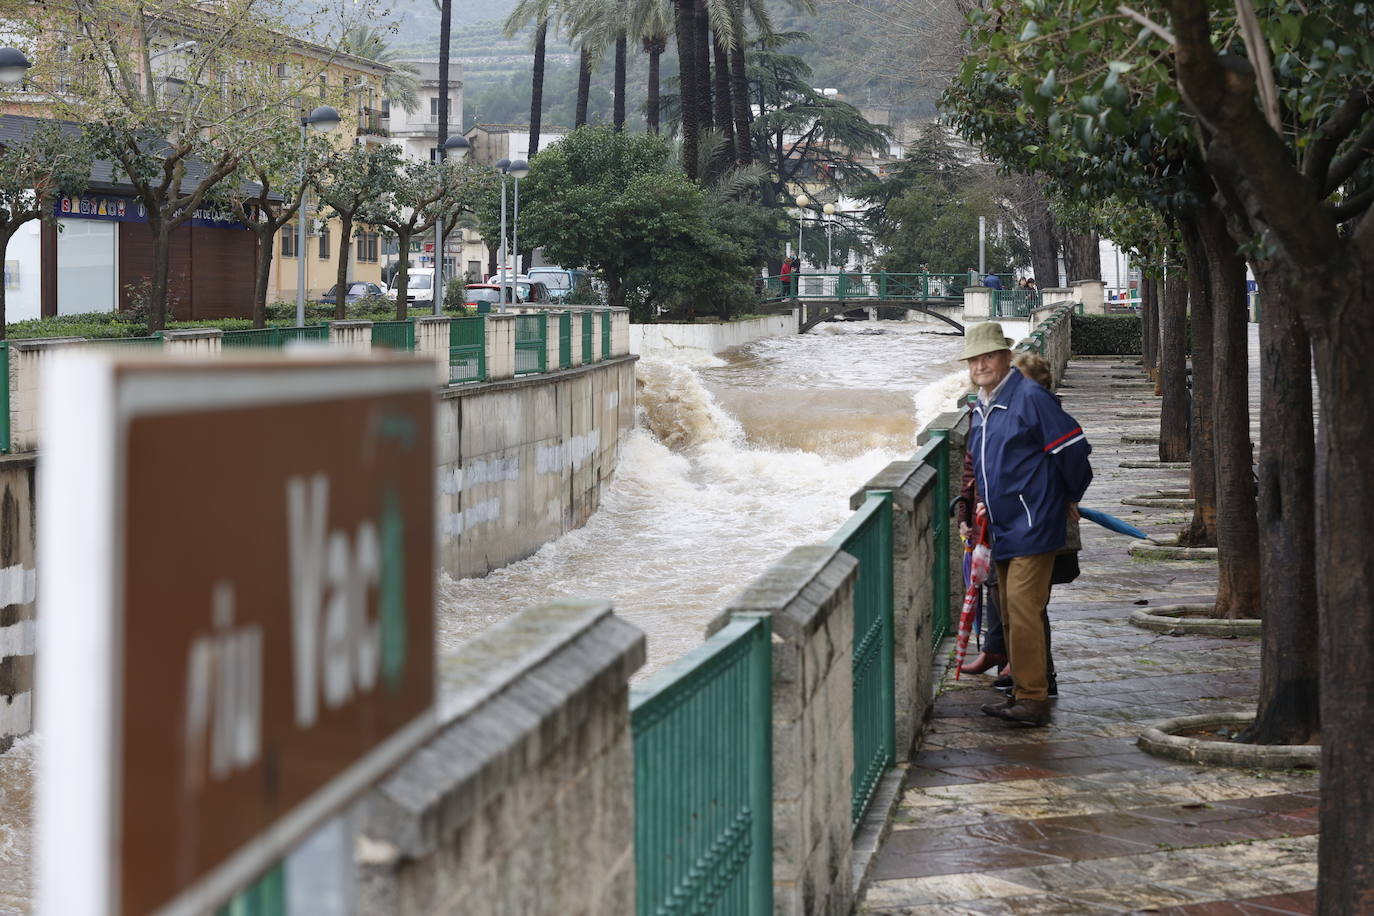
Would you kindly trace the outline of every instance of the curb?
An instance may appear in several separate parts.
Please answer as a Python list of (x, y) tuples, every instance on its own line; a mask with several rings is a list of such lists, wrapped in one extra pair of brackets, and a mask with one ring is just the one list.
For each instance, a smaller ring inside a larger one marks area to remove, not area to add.
[(1209, 547), (1191, 548), (1178, 546), (1168, 543), (1158, 543), (1142, 540), (1135, 540), (1128, 546), (1128, 554), (1133, 557), (1151, 559), (1201, 561), (1217, 560), (1217, 548)]
[(1232, 712), (1179, 717), (1163, 720), (1148, 728), (1137, 740), (1137, 746), (1147, 753), (1189, 763), (1279, 769), (1320, 766), (1320, 746), (1255, 745), (1181, 737), (1173, 732), (1214, 725), (1243, 725), (1252, 722), (1256, 715), (1252, 712)]
[(1246, 637), (1258, 637), (1262, 630), (1262, 621), (1254, 618), (1230, 619), (1187, 615), (1214, 608), (1213, 604), (1181, 604), (1155, 607), (1150, 609), (1137, 608), (1130, 613), (1129, 623), (1140, 628), (1171, 635), (1201, 635), (1227, 638)]
[(1128, 433), (1121, 436), (1121, 442), (1128, 444), (1159, 444), (1159, 436), (1156, 434), (1136, 434)]
[(1126, 460), (1119, 462), (1119, 467), (1126, 468), (1141, 469), (1190, 470), (1190, 462), (1166, 462), (1155, 459), (1143, 459), (1141, 460)]
[(1161, 496), (1140, 495), (1122, 498), (1121, 503), (1127, 506), (1176, 509), (1192, 509), (1195, 505), (1195, 500), (1191, 498), (1184, 498)]

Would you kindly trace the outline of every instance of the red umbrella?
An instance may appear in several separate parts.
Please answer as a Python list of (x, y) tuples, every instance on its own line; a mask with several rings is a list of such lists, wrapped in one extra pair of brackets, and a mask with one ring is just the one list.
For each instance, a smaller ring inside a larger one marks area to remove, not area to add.
[(987, 540), (987, 518), (981, 506), (977, 516), (975, 541), (969, 559), (969, 583), (962, 609), (956, 641), (956, 680), (960, 679), (961, 671), (975, 616), (981, 587), (988, 577), (992, 561), (991, 550)]

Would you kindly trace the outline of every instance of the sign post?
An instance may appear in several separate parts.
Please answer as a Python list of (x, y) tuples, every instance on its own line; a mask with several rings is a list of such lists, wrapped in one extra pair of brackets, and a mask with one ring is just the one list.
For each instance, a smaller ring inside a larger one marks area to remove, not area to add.
[(45, 472), (40, 479), (43, 612), (40, 619), (39, 716), (45, 739), (39, 778), (40, 912), (74, 916), (201, 913), (212, 910), (276, 863), (304, 837), (355, 798), (431, 734), (434, 720), (433, 367), (418, 360), (201, 362), (115, 361), (90, 353), (56, 357), (43, 382)]

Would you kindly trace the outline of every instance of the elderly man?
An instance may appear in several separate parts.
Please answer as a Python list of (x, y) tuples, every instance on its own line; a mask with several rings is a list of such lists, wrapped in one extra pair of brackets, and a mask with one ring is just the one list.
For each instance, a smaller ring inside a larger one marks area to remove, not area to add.
[(987, 322), (968, 330), (962, 358), (968, 363), (971, 381), (980, 390), (968, 443), (982, 506), (986, 507), (1001, 590), (1002, 612), (1015, 689), (1005, 702), (983, 705), (982, 712), (1019, 725), (1040, 726), (1049, 722), (1045, 614), (1055, 553), (1065, 545), (1067, 517), (1076, 515), (1076, 505), (1091, 481), (1090, 448), (1078, 423), (1064, 411), (1052, 394), (1012, 367), (1012, 341), (1004, 336), (1000, 323)]

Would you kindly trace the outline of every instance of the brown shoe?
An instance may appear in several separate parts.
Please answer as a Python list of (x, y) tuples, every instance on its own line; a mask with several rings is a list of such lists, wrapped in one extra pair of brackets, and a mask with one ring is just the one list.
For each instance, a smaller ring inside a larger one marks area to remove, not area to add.
[(1006, 710), (1010, 709), (1015, 702), (1013, 698), (1009, 697), (1001, 701), (982, 705), (980, 710), (986, 715), (1001, 718), (1005, 718), (1005, 714)]
[(981, 652), (975, 659), (960, 667), (960, 671), (965, 674), (982, 674), (993, 668), (1005, 665), (1007, 660), (1005, 655), (998, 653)]
[(992, 714), (1004, 719), (1015, 725), (1030, 727), (1046, 726), (1050, 720), (1050, 713), (1048, 700), (1017, 699), (999, 711)]

